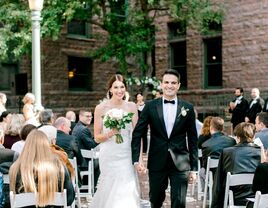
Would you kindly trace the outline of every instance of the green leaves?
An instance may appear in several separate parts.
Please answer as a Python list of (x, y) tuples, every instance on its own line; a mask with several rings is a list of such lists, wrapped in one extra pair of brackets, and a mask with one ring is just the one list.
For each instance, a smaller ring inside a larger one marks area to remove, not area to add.
[[(206, 32), (211, 22), (221, 23), (223, 16), (223, 11), (218, 5), (211, 5), (209, 0), (107, 0), (46, 0), (42, 11), (41, 32), (42, 37), (50, 38), (56, 41), (61, 34), (62, 26), (73, 19), (78, 20), (82, 20), (97, 25), (106, 31), (108, 36), (103, 46), (99, 48), (90, 55), (103, 61), (107, 61), (112, 59), (117, 61), (120, 69), (123, 74), (127, 74), (130, 65), (140, 69), (142, 75), (147, 74), (147, 70), (152, 68), (145, 58), (153, 49), (155, 42), (155, 31), (157, 30), (154, 21), (158, 13), (164, 11), (172, 16), (175, 21), (185, 22), (185, 26), (197, 26), (202, 32)], [(2, 0), (0, 3), (0, 61), (5, 59), (17, 60), (23, 55), (30, 52), (31, 44), (31, 13), (28, 7), (28, 1), (24, 0)], [(99, 35), (94, 33), (94, 38), (102, 37), (103, 40), (103, 34)], [(129, 64), (128, 57), (132, 57), (133, 61)]]

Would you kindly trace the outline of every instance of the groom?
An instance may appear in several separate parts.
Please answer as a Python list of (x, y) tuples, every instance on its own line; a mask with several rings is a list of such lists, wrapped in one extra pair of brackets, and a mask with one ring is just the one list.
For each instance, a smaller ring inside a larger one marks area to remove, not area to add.
[(150, 191), (149, 195), (152, 208), (161, 208), (165, 198), (165, 191), (168, 186), (168, 181), (170, 181), (171, 191), (171, 208), (184, 208), (186, 203), (186, 196), (188, 181), (193, 182), (196, 178), (196, 174), (192, 171), (197, 171), (198, 152), (197, 145), (197, 135), (195, 123), (195, 115), (193, 107), (190, 103), (184, 101), (177, 98), (177, 93), (180, 87), (180, 76), (177, 71), (170, 69), (163, 74), (161, 86), (163, 93), (163, 97), (151, 101), (146, 104), (143, 110), (136, 126), (133, 132), (132, 145), (132, 159), (136, 169), (138, 172), (142, 172), (146, 169), (139, 161), (141, 142), (141, 138), (148, 125), (150, 125), (151, 136), (149, 153), (148, 158), (149, 182)]

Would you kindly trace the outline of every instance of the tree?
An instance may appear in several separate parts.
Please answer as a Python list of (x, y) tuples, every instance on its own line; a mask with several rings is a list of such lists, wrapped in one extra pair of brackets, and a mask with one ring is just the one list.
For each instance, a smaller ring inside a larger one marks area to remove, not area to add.
[[(200, 30), (205, 31), (208, 23), (214, 21), (220, 23), (223, 17), (223, 13), (220, 6), (214, 5), (208, 0), (105, 0), (45, 0), (42, 12), (42, 19), (41, 33), (42, 37), (49, 38), (56, 40), (60, 35), (61, 29), (63, 24), (74, 19), (88, 22), (97, 25), (108, 33), (107, 40), (103, 46), (90, 55), (103, 61), (114, 59), (118, 61), (120, 67), (121, 73), (127, 74), (128, 70), (128, 60), (130, 56), (137, 65), (141, 72), (140, 76), (151, 76), (152, 68), (149, 57), (154, 45), (155, 31), (154, 20), (158, 13), (164, 11), (173, 17), (175, 21), (183, 22), (184, 26), (198, 25)], [(17, 60), (24, 54), (30, 53), (31, 41), (31, 22), (30, 13), (27, 0), (6, 0), (0, 2), (0, 60)], [(97, 33), (94, 38), (98, 38)]]

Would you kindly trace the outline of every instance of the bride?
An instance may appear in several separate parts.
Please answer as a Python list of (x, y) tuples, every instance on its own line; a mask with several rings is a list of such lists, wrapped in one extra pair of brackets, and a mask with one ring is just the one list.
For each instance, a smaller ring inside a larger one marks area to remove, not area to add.
[[(100, 143), (100, 151), (99, 160), (100, 172), (101, 172), (98, 183), (97, 190), (94, 196), (90, 207), (93, 208), (140, 208), (140, 203), (139, 190), (137, 181), (137, 177), (134, 170), (134, 166), (132, 165), (131, 148), (132, 131), (137, 121), (137, 109), (135, 103), (125, 101), (126, 85), (125, 81), (122, 75), (117, 74), (112, 76), (108, 83), (108, 87), (109, 99), (96, 106), (94, 117), (94, 135), (96, 142)], [(108, 129), (104, 127), (102, 119), (106, 112), (112, 109), (120, 109), (128, 113), (131, 112), (135, 114), (132, 118), (132, 123), (126, 125), (126, 129), (121, 129), (120, 132), (114, 129)], [(116, 143), (115, 136), (118, 132), (123, 136), (123, 143)]]

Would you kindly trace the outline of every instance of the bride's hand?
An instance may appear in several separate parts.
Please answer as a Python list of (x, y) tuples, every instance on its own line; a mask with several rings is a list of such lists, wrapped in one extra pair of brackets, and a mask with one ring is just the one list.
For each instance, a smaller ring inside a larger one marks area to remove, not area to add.
[(138, 173), (139, 174), (146, 174), (147, 172), (147, 170), (145, 166), (141, 163), (137, 163), (134, 165), (136, 170)]

